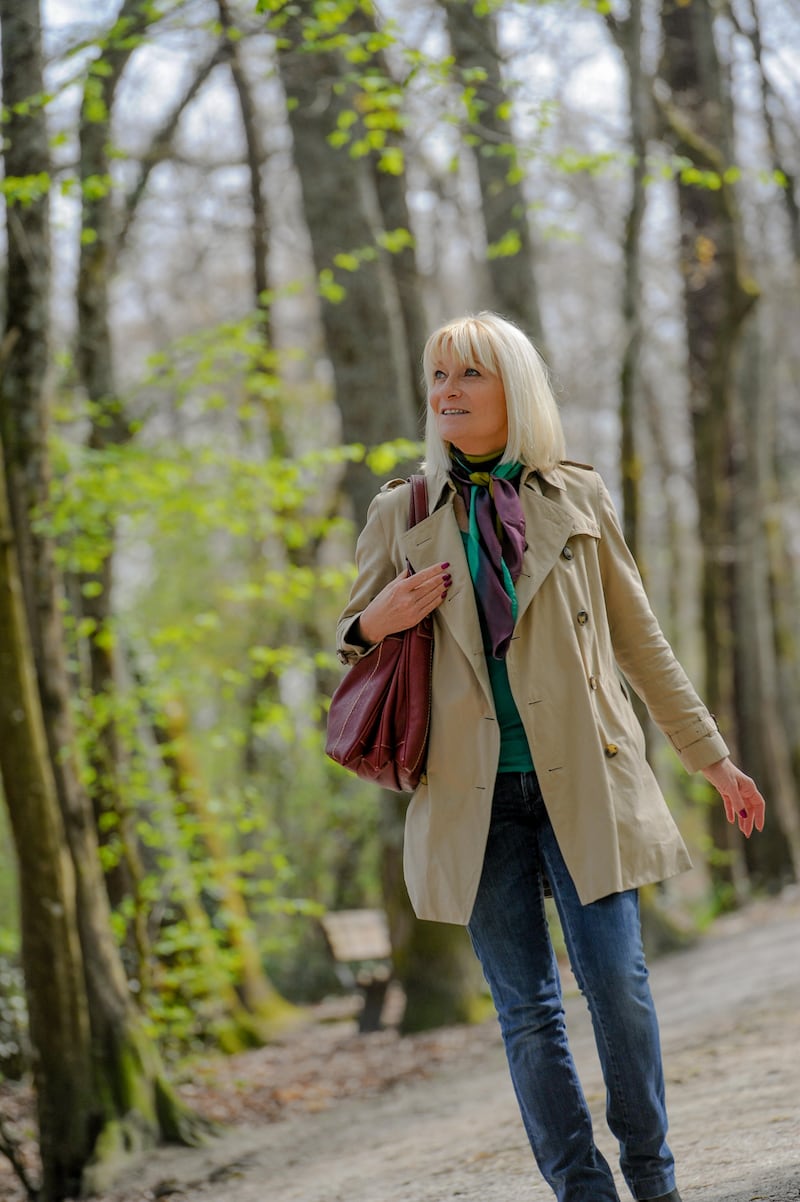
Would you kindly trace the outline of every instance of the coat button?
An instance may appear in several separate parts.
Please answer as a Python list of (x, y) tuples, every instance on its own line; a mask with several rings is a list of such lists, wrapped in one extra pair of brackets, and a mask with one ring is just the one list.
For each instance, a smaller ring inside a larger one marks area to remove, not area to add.
[(562, 552), (562, 556), (565, 560), (569, 561), (574, 558), (574, 554), (571, 548), (568, 545), (563, 548)]
[(598, 678), (594, 675), (589, 676), (589, 685), (592, 690), (598, 690)]
[(582, 610), (577, 613), (576, 618), (579, 625), (583, 626), (588, 622), (589, 614), (584, 610)]
[(618, 753), (619, 749), (617, 745), (613, 743), (608, 743), (605, 747), (605, 753), (608, 758), (614, 758)]

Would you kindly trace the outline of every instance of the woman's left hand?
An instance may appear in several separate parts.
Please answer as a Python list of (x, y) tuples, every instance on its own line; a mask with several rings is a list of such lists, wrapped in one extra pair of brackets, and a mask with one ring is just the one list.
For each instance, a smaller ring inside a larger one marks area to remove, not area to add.
[(765, 800), (759, 791), (754, 781), (740, 770), (727, 756), (702, 770), (703, 774), (720, 794), (724, 802), (726, 817), (730, 823), (738, 822), (739, 828), (748, 839), (754, 828), (760, 832), (763, 828), (765, 819)]

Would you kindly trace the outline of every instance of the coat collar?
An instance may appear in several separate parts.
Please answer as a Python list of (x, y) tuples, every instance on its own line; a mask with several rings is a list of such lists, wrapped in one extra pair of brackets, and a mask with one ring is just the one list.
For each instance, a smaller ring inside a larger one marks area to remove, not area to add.
[[(541, 494), (541, 481), (560, 491), (565, 491), (567, 486), (563, 473), (558, 466), (544, 470), (523, 466), (520, 489), (533, 488)], [(455, 492), (455, 487), (448, 473), (442, 469), (437, 468), (426, 476), (428, 496), (428, 508), (431, 515), (442, 503), (442, 497), (446, 491), (450, 493)]]
[[(453, 503), (455, 488), (447, 473), (434, 472), (427, 476), (429, 516), (420, 523), (403, 533), (401, 540), (402, 551), (416, 572), (441, 561), (464, 565), (464, 571), (459, 573), (460, 587), (449, 590), (447, 599), (437, 611), (470, 661), (488, 696), (491, 692), (474, 594), (466, 567), (462, 536), (457, 523)], [(516, 585), (519, 621), (545, 579), (556, 563), (572, 530), (575, 514), (569, 503), (565, 504), (566, 482), (559, 468), (543, 472), (524, 467), (520, 490), (520, 498), (525, 516), (527, 548), (523, 558), (522, 571)], [(546, 496), (542, 484), (557, 491), (555, 497)]]

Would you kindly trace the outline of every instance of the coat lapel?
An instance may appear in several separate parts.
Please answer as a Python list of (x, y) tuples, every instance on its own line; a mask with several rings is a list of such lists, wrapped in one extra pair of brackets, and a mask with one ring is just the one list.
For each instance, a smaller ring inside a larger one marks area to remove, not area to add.
[[(426, 519), (401, 535), (401, 550), (416, 572), (439, 562), (449, 562), (459, 568), (454, 573), (454, 584), (437, 613), (447, 625), (456, 641), (470, 661), (488, 697), (491, 693), (474, 593), (468, 571), (461, 532), (458, 527), (452, 503), (449, 498)], [(518, 622), (559, 557), (574, 526), (575, 514), (570, 505), (544, 496), (538, 475), (530, 473), (522, 484), (520, 496), (525, 516), (527, 548), (523, 558), (522, 572), (517, 582)], [(438, 483), (431, 490), (431, 503), (436, 504)], [(561, 491), (560, 477), (554, 472), (552, 482)]]
[(518, 607), (518, 623), (534, 596), (557, 561), (566, 543), (573, 526), (574, 514), (569, 506), (564, 505), (543, 495), (538, 479), (531, 474), (521, 488), (520, 496), (525, 516), (527, 548), (524, 555), (521, 575), (516, 583)]
[(449, 562), (453, 567), (454, 584), (448, 591), (448, 596), (436, 612), (450, 630), (454, 638), (472, 665), (488, 697), (491, 693), (474, 593), (468, 570), (461, 532), (458, 527), (452, 503), (446, 502), (423, 521), (401, 535), (401, 550), (416, 572), (438, 563)]

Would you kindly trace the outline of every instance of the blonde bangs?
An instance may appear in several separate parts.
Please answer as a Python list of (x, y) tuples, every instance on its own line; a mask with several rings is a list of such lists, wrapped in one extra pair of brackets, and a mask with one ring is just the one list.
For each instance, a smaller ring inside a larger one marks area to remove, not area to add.
[(484, 325), (472, 317), (464, 317), (445, 326), (433, 334), (426, 345), (424, 354), (423, 367), (426, 388), (430, 391), (434, 366), (442, 358), (451, 355), (460, 363), (466, 366), (482, 367), (499, 376), (499, 367), (490, 336)]

